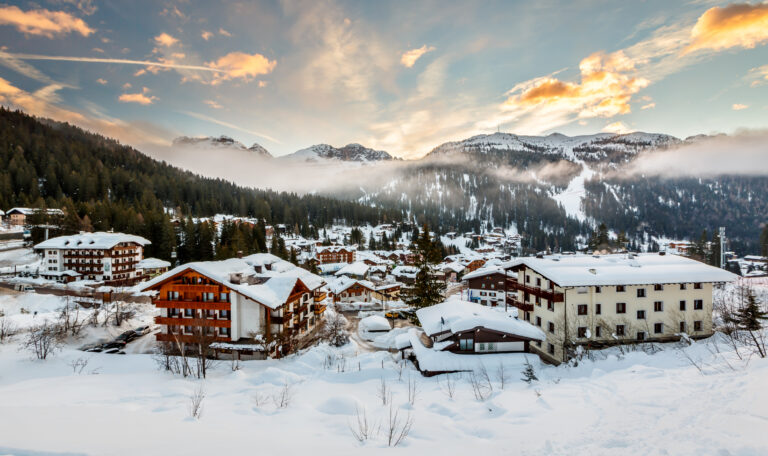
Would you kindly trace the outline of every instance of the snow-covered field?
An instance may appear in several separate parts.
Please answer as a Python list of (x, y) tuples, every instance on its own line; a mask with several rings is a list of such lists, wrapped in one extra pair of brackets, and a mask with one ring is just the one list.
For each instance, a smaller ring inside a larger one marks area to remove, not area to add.
[[(323, 346), (280, 360), (241, 362), (239, 370), (232, 370), (230, 362), (221, 362), (204, 381), (180, 378), (158, 370), (150, 354), (109, 355), (75, 350), (86, 340), (72, 341), (48, 361), (32, 360), (28, 352), (18, 350), (21, 337), (0, 346), (0, 454), (83, 454), (94, 455), (259, 453), (264, 454), (352, 454), (391, 451), (401, 454), (575, 454), (768, 455), (768, 361), (761, 359), (739, 360), (719, 336), (692, 344), (664, 344), (658, 353), (612, 349), (600, 352), (594, 361), (585, 360), (575, 367), (542, 366), (534, 356), (529, 356), (539, 380), (529, 385), (521, 380), (521, 372), (507, 370), (503, 388), (498, 372), (489, 368), (490, 384), (483, 383), (485, 399), (477, 399), (467, 374), (424, 378), (407, 362), (401, 370), (395, 355), (383, 351), (359, 353), (353, 343), (341, 348)], [(19, 325), (26, 326), (33, 319), (53, 317), (62, 298), (26, 294), (0, 297), (0, 308)], [(400, 420), (413, 419), (412, 431), (396, 449), (386, 448), (390, 406), (379, 397), (383, 378), (391, 395), (391, 403)], [(202, 385), (205, 392), (202, 416), (196, 420), (189, 416), (190, 395)], [(369, 439), (360, 443), (351, 433), (363, 412), (374, 429)], [(85, 339), (120, 333), (119, 328), (95, 328)], [(287, 385), (291, 393), (287, 406), (281, 409), (275, 402)], [(77, 374), (71, 364), (82, 357), (88, 364)], [(416, 385), (415, 400), (410, 401), (408, 390), (413, 381)], [(146, 307), (136, 324), (149, 318), (152, 311)], [(34, 318), (20, 309), (39, 313)], [(454, 381), (453, 397), (448, 393)]]

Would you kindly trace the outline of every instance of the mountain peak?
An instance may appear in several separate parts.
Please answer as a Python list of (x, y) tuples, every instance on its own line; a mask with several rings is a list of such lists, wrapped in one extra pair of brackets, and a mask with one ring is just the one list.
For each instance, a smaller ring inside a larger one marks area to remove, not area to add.
[(305, 161), (336, 160), (350, 162), (357, 162), (361, 163), (378, 161), (393, 160), (393, 157), (385, 151), (372, 149), (357, 143), (351, 143), (339, 148), (326, 144), (317, 144), (305, 149), (300, 150), (284, 157), (287, 159)]
[(260, 156), (272, 158), (272, 156), (264, 147), (255, 142), (252, 146), (248, 147), (230, 137), (223, 135), (216, 137), (211, 136), (203, 137), (196, 137), (182, 136), (175, 138), (172, 142), (173, 146), (180, 147), (216, 148), (226, 148), (236, 150), (248, 151)]

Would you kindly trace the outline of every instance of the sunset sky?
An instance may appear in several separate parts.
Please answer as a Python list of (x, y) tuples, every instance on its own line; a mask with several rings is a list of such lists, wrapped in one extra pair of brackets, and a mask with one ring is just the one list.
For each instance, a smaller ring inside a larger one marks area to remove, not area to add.
[(407, 158), (419, 157), (443, 142), (496, 131), (524, 134), (619, 132), (639, 130), (680, 136), (768, 128), (768, 3), (728, 3), (703, 0), (479, 2), (420, 1), (196, 2), (44, 0), (0, 4), (0, 103), (35, 114), (68, 121), (138, 147), (167, 144), (176, 136), (228, 135), (248, 145), (256, 141), (277, 156), (322, 142), (340, 146), (354, 141)]

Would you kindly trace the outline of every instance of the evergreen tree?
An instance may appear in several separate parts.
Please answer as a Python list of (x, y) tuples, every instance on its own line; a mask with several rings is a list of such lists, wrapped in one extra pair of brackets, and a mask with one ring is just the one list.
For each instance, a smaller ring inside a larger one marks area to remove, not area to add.
[(422, 234), (415, 239), (414, 253), (417, 259), (415, 266), (418, 268), (414, 283), (404, 288), (401, 292), (401, 297), (405, 303), (411, 306), (420, 308), (427, 307), (438, 304), (444, 300), (443, 293), (446, 287), (445, 283), (435, 277), (433, 269), (434, 265), (442, 260), (441, 253), (439, 247), (430, 239), (428, 227), (424, 225)]
[(749, 332), (751, 338), (761, 357), (766, 358), (766, 350), (764, 340), (760, 334), (764, 326), (764, 321), (768, 319), (768, 312), (763, 311), (752, 289), (747, 289), (746, 303), (742, 303), (742, 306), (736, 310), (735, 314), (727, 319), (732, 323), (740, 330)]

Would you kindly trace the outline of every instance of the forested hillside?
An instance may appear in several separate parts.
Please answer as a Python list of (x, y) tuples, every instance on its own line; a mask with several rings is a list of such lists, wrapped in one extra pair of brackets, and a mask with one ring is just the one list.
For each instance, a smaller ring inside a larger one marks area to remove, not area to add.
[(80, 228), (100, 230), (115, 229), (145, 236), (153, 242), (146, 254), (167, 259), (174, 246), (174, 232), (167, 211), (173, 209), (182, 216), (209, 216), (220, 213), (262, 218), (268, 223), (283, 223), (306, 230), (307, 225), (323, 226), (340, 217), (353, 224), (372, 223), (401, 218), (399, 211), (390, 212), (357, 203), (311, 195), (300, 195), (239, 187), (227, 181), (202, 177), (155, 160), (132, 148), (109, 139), (66, 124), (32, 117), (21, 112), (0, 108), (0, 208), (6, 210), (15, 206), (38, 207), (58, 207), (67, 209), (64, 231), (72, 231)]

